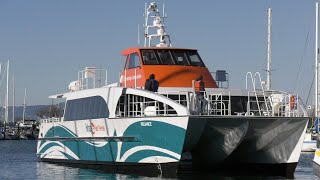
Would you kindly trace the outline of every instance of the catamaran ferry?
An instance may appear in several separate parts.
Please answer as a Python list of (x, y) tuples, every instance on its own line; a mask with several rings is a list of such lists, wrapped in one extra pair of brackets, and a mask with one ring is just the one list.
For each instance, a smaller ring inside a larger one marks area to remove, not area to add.
[[(101, 72), (97, 68), (88, 67), (79, 72), (77, 81), (72, 82), (69, 87), (70, 91), (49, 97), (66, 99), (63, 117), (46, 119), (41, 123), (38, 141), (37, 154), (41, 161), (97, 165), (126, 173), (139, 172), (156, 175), (173, 176), (180, 170), (188, 166), (192, 170), (204, 170), (215, 171), (219, 167), (239, 169), (245, 165), (249, 166), (251, 171), (262, 170), (271, 174), (287, 176), (292, 176), (299, 158), (308, 121), (305, 109), (301, 105), (299, 96), (279, 91), (265, 91), (263, 86), (257, 88), (257, 82), (261, 81), (260, 74), (247, 73), (247, 89), (243, 90), (230, 89), (221, 85), (227, 78), (225, 71), (217, 71), (215, 79), (205, 65), (196, 49), (176, 48), (171, 45), (170, 36), (165, 32), (165, 28), (156, 3), (150, 3), (145, 9), (145, 47), (128, 48), (121, 53), (127, 58), (118, 84), (102, 84)], [(205, 107), (201, 108), (195, 93), (194, 80), (201, 74), (205, 85), (204, 99)], [(144, 83), (150, 74), (154, 74), (159, 83), (159, 92), (152, 92), (144, 89)], [(154, 45), (153, 39), (159, 39), (161, 43)]]

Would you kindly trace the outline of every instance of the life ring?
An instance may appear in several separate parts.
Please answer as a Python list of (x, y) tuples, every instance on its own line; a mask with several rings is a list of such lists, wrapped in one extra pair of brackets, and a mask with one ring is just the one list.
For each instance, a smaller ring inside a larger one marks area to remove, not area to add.
[(290, 97), (290, 110), (294, 109), (295, 105), (295, 98), (292, 94)]

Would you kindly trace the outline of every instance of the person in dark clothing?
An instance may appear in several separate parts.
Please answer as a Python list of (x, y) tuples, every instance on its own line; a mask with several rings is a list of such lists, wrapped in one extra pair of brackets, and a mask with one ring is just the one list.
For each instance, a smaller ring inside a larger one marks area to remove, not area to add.
[(158, 90), (158, 88), (159, 84), (157, 80), (155, 80), (155, 76), (156, 75), (152, 74), (148, 77), (150, 78), (146, 80), (145, 85), (145, 90), (148, 90), (153, 92), (157, 92)]
[(149, 83), (149, 79), (146, 79), (146, 80), (144, 88), (146, 90), (148, 90)]
[(205, 85), (203, 80), (203, 76), (201, 75), (199, 75), (197, 79), (195, 81), (195, 86), (194, 84), (196, 99), (197, 99), (197, 103), (198, 113), (203, 113), (207, 104), (207, 101), (205, 99)]

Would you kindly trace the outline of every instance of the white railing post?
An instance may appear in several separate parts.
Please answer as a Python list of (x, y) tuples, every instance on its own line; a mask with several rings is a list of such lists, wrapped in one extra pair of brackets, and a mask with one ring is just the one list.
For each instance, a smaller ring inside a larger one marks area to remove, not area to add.
[(231, 115), (231, 94), (229, 90), (229, 101), (228, 99), (229, 102), (228, 103), (229, 115)]
[(134, 84), (135, 82), (135, 89), (137, 86), (137, 75), (136, 70), (135, 68), (135, 73), (134, 78), (135, 76), (134, 80), (135, 78)]
[(124, 84), (126, 88), (127, 86), (127, 72), (125, 68), (125, 72), (124, 79), (125, 83)]
[(196, 97), (195, 92), (195, 80), (192, 80), (192, 91), (193, 95), (192, 98), (193, 96), (192, 105), (193, 110), (196, 110), (195, 104), (197, 103), (195, 103), (196, 99), (195, 95)]

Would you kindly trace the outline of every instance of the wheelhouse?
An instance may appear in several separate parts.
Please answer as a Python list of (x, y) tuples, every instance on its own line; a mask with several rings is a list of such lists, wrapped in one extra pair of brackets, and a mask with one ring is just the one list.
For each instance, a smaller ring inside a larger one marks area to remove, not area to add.
[(204, 77), (204, 81), (206, 85), (206, 88), (216, 88), (217, 84), (206, 67), (196, 49), (162, 48), (130, 48), (123, 51), (121, 55), (126, 56), (125, 64), (121, 75), (121, 81), (120, 79), (121, 86), (132, 87), (143, 87), (146, 80), (151, 74), (155, 74), (156, 78), (159, 82), (159, 87), (192, 87), (192, 80), (195, 80), (200, 74)]

